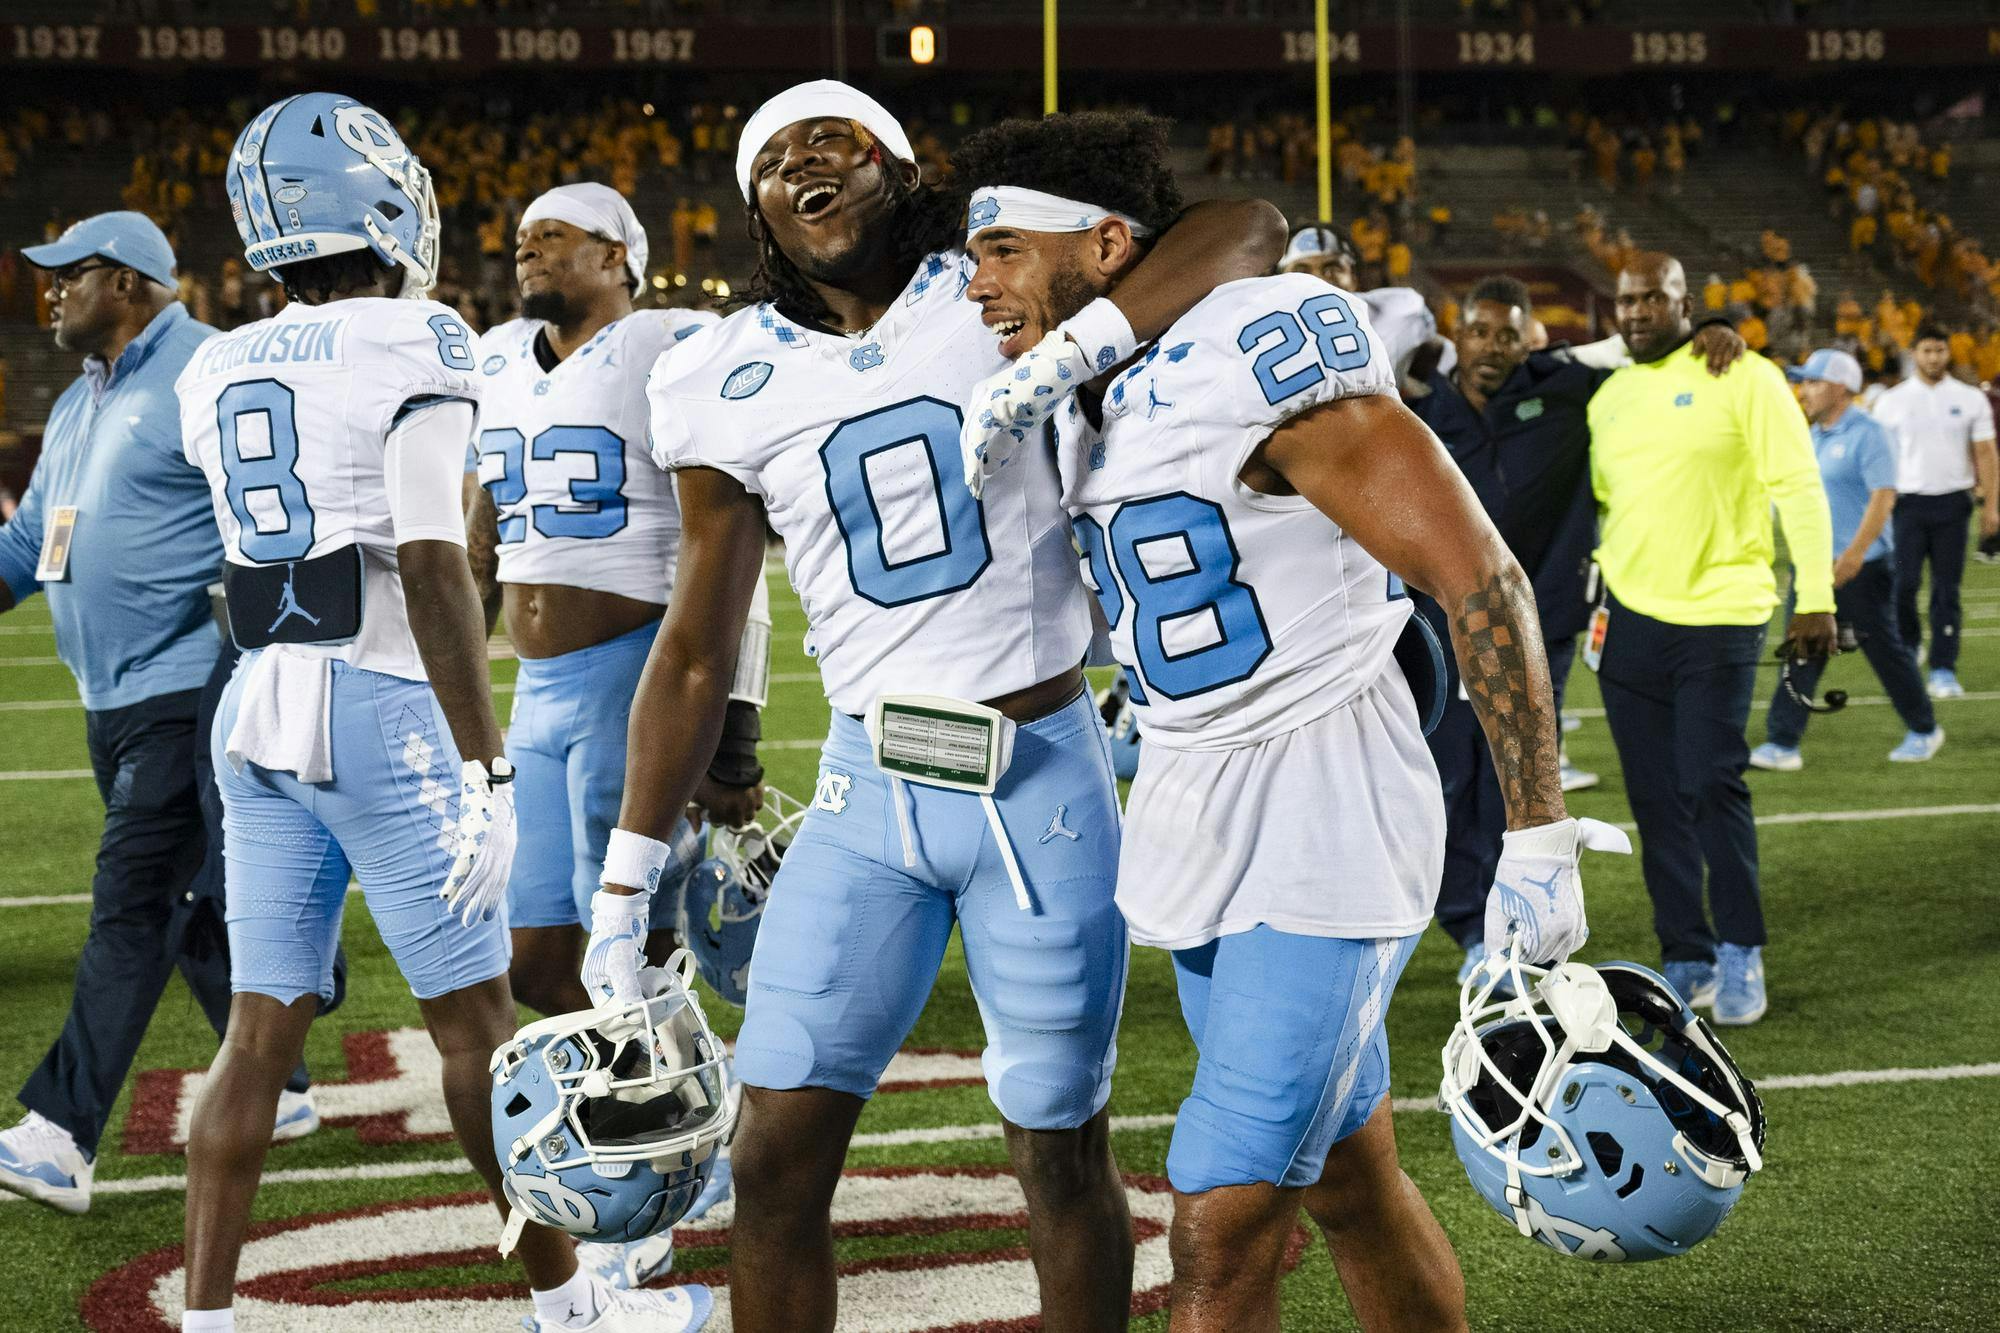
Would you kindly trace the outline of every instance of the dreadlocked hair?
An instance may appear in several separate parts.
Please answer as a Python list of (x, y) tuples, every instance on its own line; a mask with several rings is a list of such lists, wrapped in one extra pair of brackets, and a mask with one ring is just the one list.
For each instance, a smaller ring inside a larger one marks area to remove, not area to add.
[[(879, 152), (891, 205), (891, 225), (895, 233), (893, 259), (912, 270), (927, 255), (962, 243), (964, 202), (947, 189), (919, 182), (914, 188), (905, 183), (896, 160), (862, 127), (855, 123), (856, 139)], [(803, 273), (786, 257), (769, 235), (754, 198), (745, 204), (746, 229), (758, 252), (758, 265), (739, 297), (738, 305), (772, 304), (788, 318), (801, 323), (827, 325), (832, 313)]]
[(311, 304), (321, 304), (360, 289), (376, 287), (388, 266), (370, 249), (362, 248), (289, 263), (271, 270), (271, 275), (280, 282), (289, 301)]
[(976, 188), (1004, 185), (1035, 190), (1129, 215), (1157, 233), (1170, 227), (1183, 209), (1183, 201), (1167, 159), (1169, 120), (1139, 111), (1094, 111), (1050, 116), (1038, 121), (1017, 119), (1003, 121), (968, 137), (953, 154), (953, 192), (962, 210)]

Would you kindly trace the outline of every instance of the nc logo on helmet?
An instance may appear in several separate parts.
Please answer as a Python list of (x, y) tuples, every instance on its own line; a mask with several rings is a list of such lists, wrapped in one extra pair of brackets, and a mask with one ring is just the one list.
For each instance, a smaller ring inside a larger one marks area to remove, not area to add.
[(377, 111), (357, 103), (337, 108), (334, 114), (336, 134), (367, 159), (400, 160), (408, 155), (397, 133)]
[(530, 1176), (516, 1171), (508, 1180), (523, 1209), (549, 1225), (572, 1233), (593, 1231), (597, 1224), (596, 1209), (585, 1195), (567, 1186), (552, 1175)]

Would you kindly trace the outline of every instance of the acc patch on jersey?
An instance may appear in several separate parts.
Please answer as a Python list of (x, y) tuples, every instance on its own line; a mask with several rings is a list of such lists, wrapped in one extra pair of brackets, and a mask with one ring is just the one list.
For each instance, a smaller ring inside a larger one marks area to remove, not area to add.
[(759, 361), (745, 364), (732, 371), (724, 381), (721, 391), (721, 398), (735, 400), (746, 399), (757, 393), (769, 379), (774, 368), (772, 363)]
[(483, 373), (488, 376), (497, 375), (505, 366), (508, 359), (503, 355), (497, 353), (486, 358), (481, 367)]

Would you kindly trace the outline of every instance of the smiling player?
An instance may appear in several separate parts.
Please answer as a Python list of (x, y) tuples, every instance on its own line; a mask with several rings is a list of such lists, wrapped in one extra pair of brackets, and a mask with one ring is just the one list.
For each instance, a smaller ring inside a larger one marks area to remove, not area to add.
[[(1315, 277), (1288, 275), (1225, 284), (1178, 320), (1100, 395), (1092, 387), (1058, 414), (1064, 498), (1147, 739), (1129, 804), (1117, 899), (1136, 941), (1172, 951), (1183, 1010), (1201, 1056), (1167, 1156), (1175, 1193), (1173, 1329), (1277, 1329), (1280, 1261), (1300, 1206), (1319, 1223), (1356, 1314), (1366, 1328), (1464, 1328), (1464, 1284), (1446, 1237), (1396, 1160), (1383, 1015), (1436, 896), (1443, 833), (1438, 781), (1395, 647), (1412, 614), (1396, 575), (1432, 591), (1448, 608), (1464, 681), (1493, 740), (1512, 830), (1488, 913), (1488, 935), (1531, 961), (1565, 956), (1585, 938), (1577, 848), (1623, 837), (1567, 818), (1557, 775), (1556, 720), (1528, 582), (1435, 438), (1397, 401), (1394, 373), (1360, 305)], [(1003, 124), (968, 138), (955, 162), (970, 196), (968, 249), (979, 265), (968, 290), (994, 331), (1029, 340), (1123, 286), (1180, 200), (1165, 158), (1166, 122), (1139, 114), (1086, 114)]]
[[(595, 905), (585, 984), (624, 994), (647, 906), (642, 896), (714, 744), (741, 623), (759, 574), (766, 514), (782, 536), (834, 714), (812, 809), (783, 860), (756, 945), (736, 1070), (748, 1089), (734, 1150), (737, 1195), (730, 1290), (737, 1329), (831, 1329), (837, 1304), (829, 1205), (856, 1119), (929, 995), (955, 922), (988, 1034), (983, 1067), (1029, 1207), (1029, 1238), (1047, 1319), (1066, 1328), (1122, 1328), (1128, 1316), (1132, 1240), (1104, 1116), (1128, 951), (1112, 897), (1120, 817), (1102, 732), (1079, 669), (1092, 629), (1048, 452), (1032, 448), (976, 501), (949, 467), (967, 394), (1006, 363), (964, 293), (959, 202), (921, 186), (904, 131), (878, 103), (844, 84), (819, 81), (784, 92), (753, 115), (742, 137), (737, 173), (762, 257), (755, 305), (668, 354), (652, 378), (654, 457), (678, 473), (684, 528), (678, 591), (635, 700), (625, 800)], [(1264, 271), (1278, 255), (1276, 212), (1258, 204), (1214, 204), (1182, 221), (1117, 305), (1099, 303), (1077, 340), (1105, 366), (1222, 280)]]

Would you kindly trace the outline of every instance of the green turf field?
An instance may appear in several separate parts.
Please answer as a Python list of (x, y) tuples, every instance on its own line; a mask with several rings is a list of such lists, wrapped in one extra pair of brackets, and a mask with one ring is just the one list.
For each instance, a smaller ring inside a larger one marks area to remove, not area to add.
[[(1802, 774), (1752, 776), (1762, 828), (1772, 1010), (1761, 1026), (1724, 1035), (1747, 1073), (1767, 1083), (1768, 1162), (1718, 1236), (1686, 1259), (1614, 1269), (1564, 1259), (1513, 1234), (1464, 1181), (1441, 1116), (1412, 1108), (1398, 1117), (1402, 1156), (1459, 1249), (1476, 1329), (1933, 1330), (1993, 1328), (1997, 1285), (1985, 1246), (2000, 1224), (2000, 738), (2000, 570), (1973, 565), (1967, 580), (1966, 700), (1938, 706), (1950, 742), (1928, 766), (1884, 763), (1903, 730), (1859, 656), (1836, 664), (1827, 681), (1854, 691), (1856, 707), (1813, 724)], [(528, 1307), (508, 1266), (491, 1261), (492, 1215), (462, 1197), (473, 1183), (446, 1142), (410, 1138), (439, 1118), (406, 1037), (417, 1013), (356, 896), (345, 929), (353, 970), (347, 1006), (316, 1028), (308, 1052), (324, 1099), (357, 1117), (272, 1152), (256, 1220), (279, 1224), (246, 1255), (242, 1328), (507, 1330)], [(955, 956), (910, 1045), (959, 1055), (912, 1059), (905, 1090), (881, 1094), (866, 1113), (842, 1201), (846, 1328), (1006, 1327), (1030, 1299), (1017, 1206), (983, 1089), (973, 1084), (981, 1028)], [(43, 604), (0, 617), (0, 1081), (11, 1092), (35, 1066), (62, 1019), (89, 909), (76, 901), (21, 906), (7, 900), (87, 892), (100, 816), (72, 682), (55, 660)], [(154, 1071), (140, 1116), (129, 1090), (102, 1150), (92, 1211), (72, 1219), (18, 1201), (0, 1204), (6, 1329), (166, 1329), (153, 1307), (175, 1312), (183, 1160), (172, 1148), (177, 1078)], [(1135, 951), (1112, 1110), (1141, 1225), (1141, 1287), (1157, 1288), (1164, 1275), (1158, 1177), (1192, 1060), (1163, 953)], [(804, 617), (780, 578), (768, 758), (771, 782), (808, 797), (826, 709), (809, 663), (796, 652)], [(1455, 1013), (1455, 950), (1434, 931), (1405, 974), (1390, 1019), (1398, 1098), (1434, 1096), (1440, 1047)], [(1658, 961), (1636, 859), (1596, 857), (1585, 863), (1594, 934), (1585, 956)], [(1592, 677), (1578, 668), (1571, 703), (1586, 719), (1569, 740), (1574, 762), (1606, 775), (1601, 788), (1572, 798), (1576, 813), (1629, 819)], [(198, 1070), (214, 1052), (213, 1036), (177, 979), (139, 1055), (137, 1071)], [(1286, 1328), (1351, 1327), (1329, 1260), (1311, 1244), (1285, 1282)], [(722, 1275), (723, 1237), (707, 1226), (682, 1235), (681, 1273)], [(1783, 1077), (1889, 1070), (1880, 1080), (1785, 1087)], [(345, 1223), (324, 1215), (373, 1209)]]

